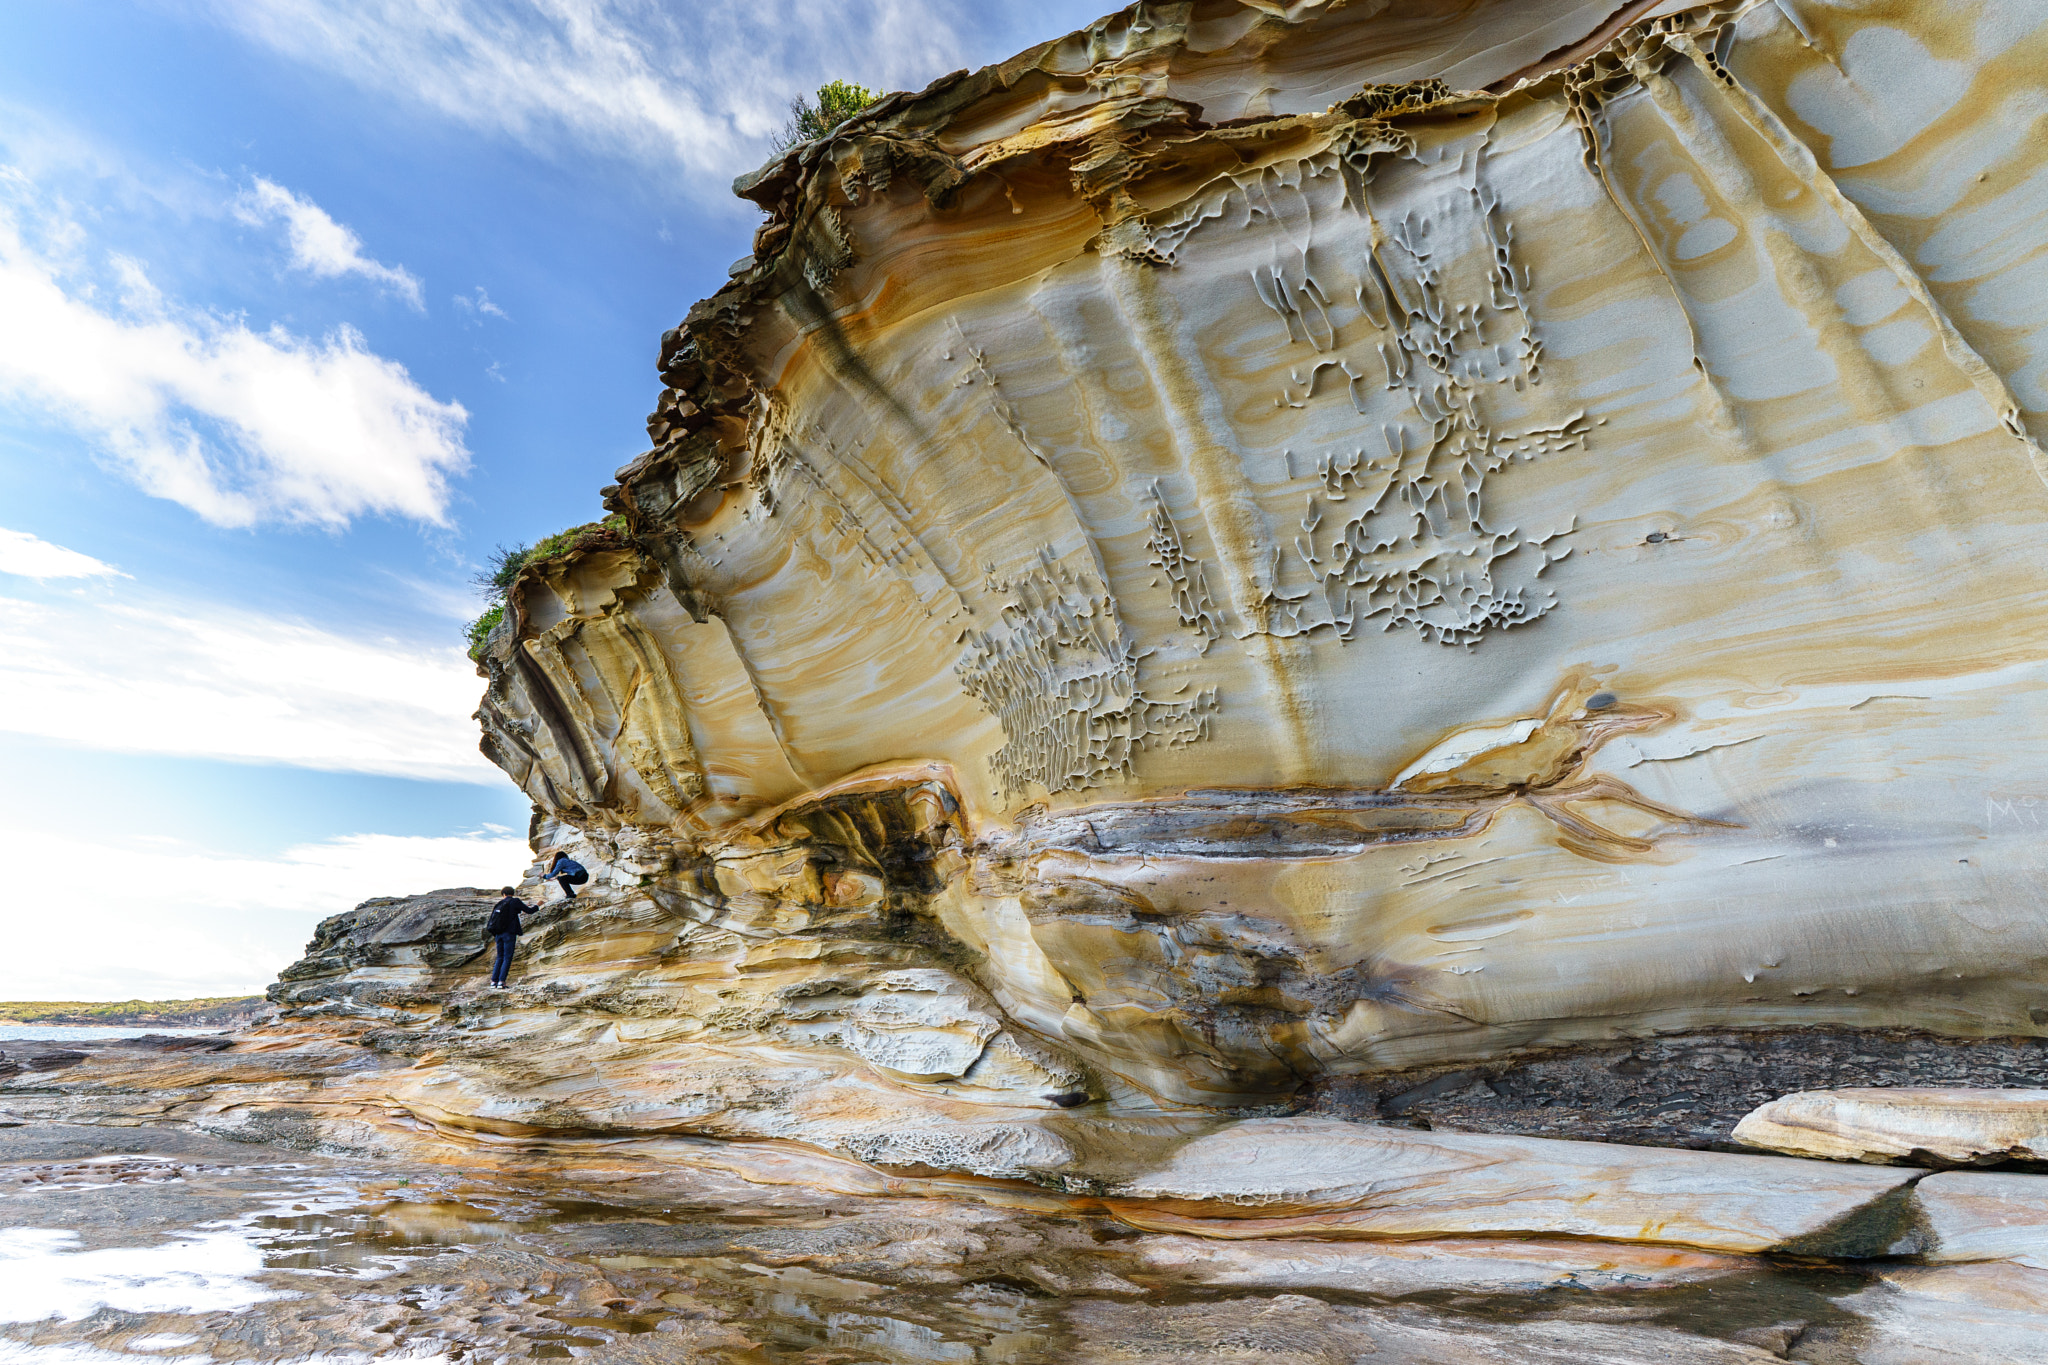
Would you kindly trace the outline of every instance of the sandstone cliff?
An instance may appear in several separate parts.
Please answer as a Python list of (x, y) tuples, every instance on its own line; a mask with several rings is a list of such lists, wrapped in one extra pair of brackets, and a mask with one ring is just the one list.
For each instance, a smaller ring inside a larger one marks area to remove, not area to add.
[(2048, 1020), (2040, 839), (2048, 390), (2048, 10), (2012, 3), (1201, 0), (1138, 5), (1004, 64), (889, 98), (737, 184), (769, 217), (729, 283), (662, 340), (654, 444), (605, 491), (627, 539), (531, 568), (482, 652), (484, 748), (535, 800), (534, 848), (566, 847), (596, 874), (585, 898), (547, 908), (506, 994), (479, 991), (482, 891), (373, 904), (332, 922), (273, 992), (280, 1020), (229, 1050), (124, 1073), (87, 1061), (18, 1102), (44, 1117), (179, 1118), (226, 1133), (359, 1148), (422, 1142), (560, 1156), (632, 1140), (660, 1158), (869, 1191), (966, 1187), (1031, 1208), (1103, 1207), (1141, 1225), (1374, 1236), (1549, 1234), (1862, 1256), (1919, 1247), (1906, 1176), (1756, 1157), (1541, 1144), (1522, 1132), (1726, 1145), (1735, 1114), (1676, 1134), (1586, 1122), (1445, 1135), (1343, 1123), (1479, 1084), (1511, 1099), (1515, 1059), (1599, 1053), (1625, 1079), (1656, 1072), (1631, 1043), (1691, 1031), (1690, 1059), (1836, 1049), (1865, 1071), (1786, 1085), (1913, 1083), (2037, 1085)]
[(2043, 1031), (2039, 768), (2048, 411), (2048, 208), (2038, 196), (2048, 29), (2030, 5), (1203, 3), (1142, 4), (1004, 64), (887, 100), (737, 184), (769, 213), (751, 256), (663, 342), (655, 447), (607, 490), (636, 547), (552, 563), (526, 579), (486, 655), (485, 748), (536, 800), (542, 844), (570, 841), (636, 890), (649, 958), (634, 998), (699, 1059), (743, 1038), (747, 1067), (826, 1069), (954, 1100), (1234, 1108), (1285, 1103), (1315, 1077), (1697, 1026), (1905, 1025), (1976, 1037)]

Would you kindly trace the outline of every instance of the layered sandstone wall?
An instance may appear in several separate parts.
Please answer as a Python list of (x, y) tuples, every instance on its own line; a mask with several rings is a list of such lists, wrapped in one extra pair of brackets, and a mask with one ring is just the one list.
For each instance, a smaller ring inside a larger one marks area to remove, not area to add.
[(1001, 1085), (1139, 1106), (1282, 1104), (1315, 1077), (1681, 1028), (1896, 1024), (1976, 1037), (2048, 1030), (2040, 838), (2048, 389), (2048, 11), (2013, 3), (1143, 3), (1004, 64), (886, 100), (736, 186), (769, 212), (752, 255), (663, 342), (655, 446), (606, 491), (634, 542), (531, 573), (486, 654), (485, 750), (535, 798), (547, 831), (643, 877), (648, 908), (718, 928), (676, 941), (698, 982), (906, 1008), (887, 972), (946, 972), (926, 994), (971, 1018), (945, 1063), (892, 1064), (844, 1030), (833, 1045), (902, 1084)]
[(628, 534), (529, 568), (482, 654), (484, 748), (535, 800), (534, 851), (566, 848), (594, 873), (573, 903), (528, 871), (521, 892), (543, 904), (505, 992), (484, 988), (483, 889), (374, 902), (330, 921), (272, 991), (276, 1018), (214, 1052), (116, 1046), (27, 1059), (0, 1081), (15, 1119), (184, 1124), (244, 1139), (556, 1172), (628, 1160), (864, 1194), (937, 1194), (1222, 1238), (1562, 1237), (1814, 1256), (2040, 1264), (2037, 1175), (1878, 1169), (1737, 1152), (1736, 1145), (1930, 1164), (2037, 1159), (2038, 1094), (1956, 1101), (1958, 1088), (2048, 1086), (2048, 918), (2040, 910), (2048, 356), (2048, 9), (2038, 4), (1199, 1), (1140, 5), (999, 66), (888, 99), (739, 184), (769, 214), (750, 257), (663, 342), (655, 442), (606, 493)]

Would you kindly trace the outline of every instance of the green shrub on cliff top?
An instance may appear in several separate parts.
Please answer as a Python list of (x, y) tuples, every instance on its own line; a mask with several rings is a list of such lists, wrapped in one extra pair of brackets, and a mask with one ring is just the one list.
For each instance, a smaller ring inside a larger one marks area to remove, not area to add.
[(823, 136), (833, 128), (880, 98), (880, 94), (857, 84), (836, 80), (818, 88), (815, 103), (800, 96), (792, 100), (790, 120), (775, 140), (774, 149), (779, 152)]
[(491, 601), (502, 601), (533, 548), (522, 543), (511, 547), (499, 545), (490, 556), (486, 568), (472, 577), (472, 583)]
[(623, 544), (627, 526), (623, 515), (614, 514), (600, 521), (573, 527), (543, 539), (526, 552), (521, 569), (609, 540)]
[(489, 606), (480, 616), (469, 622), (466, 628), (467, 652), (472, 660), (478, 659), (490, 632), (502, 621), (505, 608), (502, 601)]
[(491, 631), (503, 620), (510, 590), (525, 569), (582, 549), (601, 547), (608, 543), (625, 546), (627, 526), (624, 516), (615, 514), (600, 521), (573, 527), (545, 538), (533, 545), (497, 546), (485, 568), (472, 577), (472, 583), (485, 595), (487, 610), (468, 624), (465, 631), (469, 657), (477, 659)]

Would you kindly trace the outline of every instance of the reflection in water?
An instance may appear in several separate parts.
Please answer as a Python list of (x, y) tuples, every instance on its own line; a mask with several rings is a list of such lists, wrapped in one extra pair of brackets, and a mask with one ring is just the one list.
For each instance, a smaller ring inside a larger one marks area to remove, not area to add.
[(253, 1277), (265, 1267), (261, 1248), (246, 1236), (229, 1232), (195, 1233), (157, 1246), (80, 1249), (80, 1233), (66, 1229), (0, 1228), (0, 1322), (19, 1323), (51, 1318), (78, 1320), (106, 1308), (128, 1313), (197, 1313), (244, 1308), (280, 1294), (255, 1282)]
[[(0, 1321), (15, 1324), (81, 1323), (121, 1314), (148, 1315), (152, 1323), (247, 1309), (276, 1300), (308, 1297), (307, 1277), (365, 1283), (396, 1279), (418, 1263), (502, 1245), (546, 1247), (551, 1229), (573, 1230), (579, 1243), (603, 1242), (609, 1225), (628, 1243), (652, 1229), (703, 1230), (705, 1210), (638, 1210), (582, 1201), (519, 1201), (488, 1207), (462, 1200), (402, 1198), (352, 1204), (343, 1193), (306, 1190), (294, 1201), (151, 1245), (81, 1249), (79, 1233), (56, 1229), (0, 1229)], [(795, 1266), (768, 1266), (732, 1256), (586, 1256), (592, 1268), (673, 1286), (637, 1304), (588, 1302), (588, 1297), (502, 1286), (479, 1305), (471, 1285), (411, 1285), (381, 1298), (389, 1322), (374, 1328), (398, 1344), (399, 1327), (455, 1316), (480, 1329), (500, 1328), (518, 1354), (535, 1359), (580, 1358), (662, 1330), (673, 1318), (702, 1320), (707, 1302), (744, 1322), (752, 1343), (728, 1358), (764, 1362), (811, 1360), (819, 1349), (837, 1349), (829, 1360), (1006, 1364), (1047, 1359), (1049, 1315), (1026, 1293), (984, 1285), (904, 1289)], [(87, 1365), (157, 1354), (192, 1360), (215, 1333), (153, 1331), (130, 1335), (111, 1353), (74, 1341), (0, 1342), (0, 1360), (28, 1365)], [(770, 1221), (756, 1216), (727, 1222), (710, 1241), (721, 1242)], [(82, 1181), (51, 1180), (50, 1190), (88, 1189)], [(324, 1357), (336, 1365), (371, 1353), (343, 1352)]]
[(265, 1267), (288, 1270), (323, 1270), (348, 1273), (391, 1272), (398, 1258), (438, 1253), (445, 1248), (501, 1239), (522, 1231), (521, 1223), (500, 1221), (484, 1210), (460, 1203), (422, 1204), (394, 1202), (371, 1207), (294, 1215), (265, 1214), (252, 1220), (249, 1236), (262, 1250)]
[[(405, 1174), (334, 1162), (239, 1164), (173, 1156), (78, 1157), (63, 1162), (15, 1163), (0, 1185), (0, 1363), (18, 1365), (133, 1365), (137, 1362), (438, 1360), (457, 1365), (543, 1360), (750, 1365), (1202, 1365), (1224, 1359), (1315, 1365), (1376, 1355), (1389, 1360), (1708, 1365), (1744, 1358), (1869, 1359), (1873, 1310), (1902, 1302), (1878, 1266), (1804, 1265), (1582, 1243), (1224, 1243), (1142, 1232), (1087, 1216), (1043, 1217), (948, 1201), (843, 1199), (677, 1173), (573, 1186), (567, 1174), (500, 1175), (415, 1167)], [(1900, 1333), (1941, 1330), (1907, 1321)]]
[(760, 1341), (764, 1360), (798, 1360), (821, 1348), (853, 1348), (865, 1353), (849, 1359), (1003, 1365), (1052, 1359), (1043, 1353), (1057, 1333), (1056, 1315), (1028, 1294), (981, 1284), (949, 1285), (931, 1290), (906, 1289), (817, 1272), (801, 1266), (769, 1267), (725, 1257), (675, 1258), (605, 1257), (599, 1263), (611, 1270), (667, 1269), (687, 1275), (698, 1293), (709, 1287), (748, 1306), (742, 1317)]
[[(827, 1274), (801, 1266), (766, 1266), (728, 1256), (597, 1256), (590, 1261), (605, 1272), (648, 1272), (679, 1283), (685, 1292), (656, 1297), (661, 1307), (687, 1308), (703, 1298), (738, 1306), (762, 1361), (796, 1360), (825, 1347), (857, 1352), (837, 1359), (1002, 1365), (1047, 1359), (1054, 1319), (1032, 1296), (1012, 1288), (975, 1284), (920, 1291)], [(265, 1214), (251, 1219), (245, 1235), (267, 1269), (372, 1277), (396, 1274), (406, 1260), (508, 1241), (546, 1243), (548, 1229), (572, 1225), (582, 1243), (602, 1239), (606, 1224), (618, 1226), (627, 1238), (649, 1227), (702, 1228), (702, 1218), (579, 1202), (512, 1205), (498, 1211), (461, 1201), (422, 1202), (402, 1200), (323, 1212)], [(519, 1332), (537, 1359), (571, 1358), (629, 1337), (660, 1331), (666, 1312), (579, 1312), (562, 1304), (561, 1294), (533, 1294), (522, 1301), (542, 1321)], [(902, 1317), (869, 1305), (886, 1297)], [(415, 1306), (440, 1307), (428, 1293)]]

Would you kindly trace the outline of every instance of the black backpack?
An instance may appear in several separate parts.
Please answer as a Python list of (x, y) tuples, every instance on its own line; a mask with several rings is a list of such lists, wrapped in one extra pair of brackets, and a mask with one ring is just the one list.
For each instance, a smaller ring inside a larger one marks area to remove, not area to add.
[(523, 930), (519, 920), (524, 906), (513, 898), (506, 898), (495, 905), (485, 927), (486, 934), (493, 937), (502, 933), (520, 934)]

